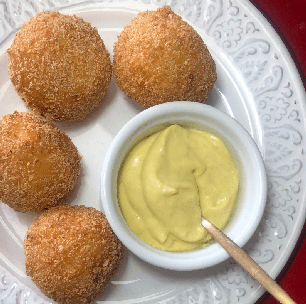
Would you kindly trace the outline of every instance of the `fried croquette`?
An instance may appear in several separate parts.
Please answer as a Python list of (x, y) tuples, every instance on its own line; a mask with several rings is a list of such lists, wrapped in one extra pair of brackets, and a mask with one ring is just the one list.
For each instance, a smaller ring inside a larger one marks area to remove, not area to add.
[(154, 11), (147, 11), (139, 13), (136, 18), (132, 19), (120, 34), (114, 46), (113, 69), (113, 75), (117, 84), (126, 95), (146, 108), (165, 102), (184, 100), (200, 102), (205, 101), (207, 94), (213, 87), (217, 77), (215, 64), (207, 48), (199, 34), (179, 16), (174, 13), (169, 6), (165, 6)]
[(39, 212), (49, 207), (62, 203), (63, 199), (75, 186), (80, 170), (81, 164), (79, 155), (77, 149), (68, 136), (54, 125), (42, 118), (30, 112), (18, 112), (16, 111), (12, 114), (4, 115), (0, 122), (0, 200), (15, 210), (21, 212), (29, 212), (27, 211)]
[(123, 246), (112, 230), (105, 216), (94, 208), (82, 206), (70, 206), (65, 204), (50, 209), (35, 219), (26, 234), (24, 242), (24, 249), (26, 260), (26, 272), (45, 295), (61, 304), (91, 303), (98, 295), (102, 293), (118, 268), (121, 262), (123, 255)]
[(29, 109), (53, 121), (70, 121), (82, 119), (101, 103), (102, 99), (107, 91), (111, 79), (112, 71), (110, 56), (96, 28), (92, 27), (90, 23), (86, 22), (81, 18), (74, 15), (64, 15), (54, 11), (50, 12), (46, 11), (35, 15), (21, 27), (8, 51), (8, 64), (11, 80), (17, 92)]

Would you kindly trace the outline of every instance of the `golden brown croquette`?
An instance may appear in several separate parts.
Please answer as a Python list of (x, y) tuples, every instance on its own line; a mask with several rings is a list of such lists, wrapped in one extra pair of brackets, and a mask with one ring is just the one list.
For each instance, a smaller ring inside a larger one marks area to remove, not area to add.
[(207, 94), (213, 87), (216, 80), (216, 69), (215, 64), (207, 48), (199, 34), (179, 16), (174, 13), (169, 6), (165, 6), (154, 11), (147, 11), (139, 13), (136, 18), (132, 19), (119, 35), (114, 47), (113, 74), (117, 84), (125, 94), (146, 108), (158, 104), (171, 101), (184, 100), (201, 102), (205, 101)]
[(24, 249), (26, 260), (26, 272), (45, 295), (53, 299), (61, 304), (76, 304), (91, 303), (99, 294), (103, 292), (106, 286), (110, 281), (120, 264), (123, 256), (123, 247), (121, 243), (113, 232), (105, 216), (94, 208), (82, 206), (70, 206), (65, 204), (50, 209), (35, 219), (26, 234), (24, 242)]
[(96, 107), (100, 104), (108, 88), (111, 79), (112, 71), (109, 53), (106, 49), (102, 39), (99, 35), (97, 29), (92, 27), (90, 23), (86, 22), (81, 18), (74, 15), (64, 15), (55, 11), (45, 11), (34, 16), (21, 27), (8, 51), (8, 64), (11, 80), (17, 92), (29, 109), (44, 116), (49, 120), (58, 121), (70, 121), (82, 119)]
[(80, 171), (80, 158), (77, 149), (68, 136), (54, 125), (42, 118), (30, 112), (25, 112), (19, 113), (16, 111), (12, 114), (4, 115), (0, 122), (0, 200), (12, 208), (16, 211), (25, 212), (31, 211), (35, 212), (39, 212), (47, 208), (61, 203), (63, 198), (74, 188)]

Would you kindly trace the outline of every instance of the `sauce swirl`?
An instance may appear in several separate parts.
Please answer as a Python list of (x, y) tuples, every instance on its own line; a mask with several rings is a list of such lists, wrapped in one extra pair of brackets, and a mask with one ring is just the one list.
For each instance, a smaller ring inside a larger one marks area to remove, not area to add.
[(173, 125), (142, 140), (129, 152), (120, 169), (118, 180), (118, 200), (124, 218), (131, 229), (138, 237), (151, 246), (168, 251), (186, 251), (202, 246), (211, 238), (201, 224), (201, 216), (205, 217), (220, 229), (224, 228), (231, 216), (238, 192), (239, 180), (238, 172), (231, 156), (223, 142), (218, 138), (211, 134), (193, 129), (186, 129), (178, 125)]

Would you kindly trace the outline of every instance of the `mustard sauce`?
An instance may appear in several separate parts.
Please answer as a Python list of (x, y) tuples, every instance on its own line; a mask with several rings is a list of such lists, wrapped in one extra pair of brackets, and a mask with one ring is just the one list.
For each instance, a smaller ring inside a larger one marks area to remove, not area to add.
[(212, 134), (192, 129), (186, 129), (178, 125), (173, 125), (142, 140), (129, 152), (120, 169), (117, 188), (119, 204), (124, 218), (131, 229), (138, 237), (151, 246), (168, 251), (186, 251), (202, 246), (211, 238), (201, 224), (201, 216), (205, 217), (220, 229), (224, 228), (231, 216), (238, 192), (239, 180), (238, 172), (231, 156), (223, 142)]

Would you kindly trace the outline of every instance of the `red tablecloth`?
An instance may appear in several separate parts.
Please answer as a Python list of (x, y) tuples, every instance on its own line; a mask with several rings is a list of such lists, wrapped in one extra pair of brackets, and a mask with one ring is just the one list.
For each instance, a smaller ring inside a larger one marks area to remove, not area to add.
[[(305, 89), (306, 87), (306, 6), (306, 0), (250, 0), (262, 13), (277, 31), (287, 47), (300, 73)], [(304, 226), (300, 239), (293, 253), (284, 270), (280, 275), (277, 281), (279, 282), (282, 287), (291, 297), (295, 301), (299, 304), (306, 304), (306, 226)], [(272, 304), (280, 303), (266, 293), (257, 303)]]

